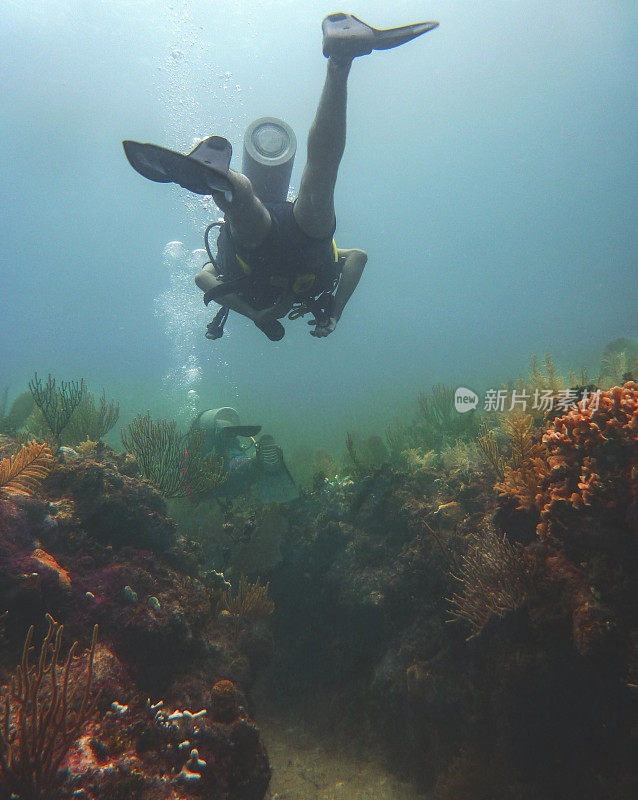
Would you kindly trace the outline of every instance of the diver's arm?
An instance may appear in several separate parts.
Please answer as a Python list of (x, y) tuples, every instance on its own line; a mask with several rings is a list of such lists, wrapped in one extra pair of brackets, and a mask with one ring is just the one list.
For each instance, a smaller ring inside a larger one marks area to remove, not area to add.
[(365, 251), (359, 249), (339, 250), (338, 251), (339, 261), (343, 264), (341, 275), (335, 297), (333, 315), (339, 320), (346, 305), (357, 286), (362, 275), (365, 266), (367, 262), (367, 255)]
[(341, 275), (334, 299), (333, 309), (329, 321), (323, 325), (317, 325), (314, 330), (310, 331), (311, 335), (318, 337), (325, 337), (334, 331), (346, 305), (357, 286), (367, 262), (367, 254), (361, 249), (338, 249), (338, 255), (341, 268)]
[[(228, 292), (215, 301), (259, 324), (284, 317), (292, 307), (293, 295), (283, 292), (273, 306), (262, 309), (256, 309), (234, 292)], [(195, 276), (195, 283), (204, 293), (219, 286), (224, 283), (217, 275), (211, 264), (202, 270)]]
[[(261, 312), (258, 311), (247, 303), (235, 293), (230, 292), (223, 294), (223, 298), (216, 302), (254, 321)], [(223, 282), (217, 275), (212, 265), (210, 265), (201, 270), (195, 277), (195, 284), (205, 293), (221, 285)]]

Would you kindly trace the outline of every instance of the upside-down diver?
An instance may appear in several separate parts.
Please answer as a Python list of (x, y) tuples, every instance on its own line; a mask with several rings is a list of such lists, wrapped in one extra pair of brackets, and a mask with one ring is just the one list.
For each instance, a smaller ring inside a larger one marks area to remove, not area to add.
[[(187, 156), (155, 145), (123, 141), (126, 156), (133, 167), (144, 177), (159, 182), (174, 182), (195, 193), (211, 196), (224, 215), (224, 222), (207, 226), (205, 241), (210, 260), (194, 279), (204, 294), (204, 303), (214, 301), (222, 306), (205, 334), (212, 340), (220, 337), (230, 309), (248, 318), (273, 342), (283, 338), (285, 331), (280, 319), (313, 314), (311, 335), (320, 338), (332, 334), (361, 277), (368, 257), (363, 249), (338, 249), (333, 238), (336, 226), (334, 190), (346, 140), (347, 79), (354, 58), (397, 47), (435, 28), (438, 22), (424, 22), (386, 30), (376, 30), (353, 15), (335, 12), (323, 20), (323, 54), (328, 60), (325, 83), (308, 138), (306, 163), (295, 202), (286, 200), (296, 145), (293, 131), (282, 121), (265, 117), (250, 125), (245, 138), (242, 173), (229, 169), (233, 146), (221, 136), (207, 137)], [(208, 241), (209, 230), (218, 225), (217, 257), (213, 256)]]

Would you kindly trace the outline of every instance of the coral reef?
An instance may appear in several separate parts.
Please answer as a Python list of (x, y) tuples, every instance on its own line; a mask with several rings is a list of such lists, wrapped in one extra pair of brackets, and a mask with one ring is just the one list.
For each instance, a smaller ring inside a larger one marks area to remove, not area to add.
[(611, 342), (606, 346), (601, 360), (600, 373), (597, 383), (603, 387), (609, 387), (621, 384), (631, 380), (638, 381), (638, 342), (627, 338), (620, 338)]
[(75, 410), (81, 402), (84, 392), (84, 381), (62, 381), (58, 384), (50, 373), (45, 384), (36, 373), (30, 382), (29, 387), (35, 403), (40, 410), (54, 438), (59, 438), (60, 434), (68, 424)]
[(11, 679), (11, 683), (0, 700), (3, 711), (0, 727), (0, 784), (3, 789), (28, 800), (40, 800), (49, 796), (60, 782), (58, 774), (60, 767), (72, 744), (84, 729), (96, 708), (97, 699), (91, 695), (93, 666), (98, 626), (94, 626), (91, 643), (86, 659), (86, 671), (83, 683), (77, 674), (75, 654), (78, 642), (73, 643), (64, 659), (62, 655), (62, 641), (63, 627), (47, 614), (48, 628), (35, 664), (31, 662), (31, 655), (34, 626), (30, 627), (25, 640), (21, 661)]
[[(2, 694), (0, 796), (14, 792), (27, 800), (80, 797), (90, 800), (216, 797), (228, 800), (263, 800), (271, 772), (264, 746), (248, 712), (252, 682), (272, 654), (272, 646), (264, 646), (268, 618), (260, 617), (260, 630), (236, 636), (219, 606), (220, 582), (212, 584), (200, 568), (201, 556), (196, 544), (180, 537), (159, 493), (139, 477), (136, 459), (100, 443), (76, 450), (62, 447), (51, 459), (49, 474), (27, 493), (0, 494), (0, 602), (4, 638), (0, 661), (0, 682), (8, 685)], [(77, 645), (64, 648), (62, 628), (49, 617), (49, 630), (41, 630), (45, 611), (62, 621), (72, 640), (88, 642), (99, 624), (100, 643), (94, 637), (87, 656), (79, 660)], [(44, 638), (40, 654), (34, 660), (32, 642)], [(17, 660), (19, 665), (13, 685), (10, 677)], [(234, 688), (224, 693), (225, 680)]]
[(461, 590), (451, 598), (452, 613), (451, 620), (465, 620), (470, 623), (473, 636), (477, 636), (493, 615), (502, 616), (521, 607), (527, 601), (530, 590), (530, 567), (520, 546), (511, 545), (492, 530), (488, 530), (478, 536), (474, 537), (462, 559), (458, 574), (453, 573), (453, 577), (461, 583)]
[(28, 495), (33, 493), (48, 474), (53, 466), (53, 456), (47, 444), (32, 442), (22, 447), (13, 455), (3, 459), (0, 463), (0, 492), (18, 495)]
[(548, 467), (545, 458), (546, 452), (533, 428), (533, 421), (531, 415), (523, 415), (514, 413), (507, 416), (504, 421), (506, 431), (510, 444), (510, 454), (504, 463), (501, 479), (495, 488), (502, 493), (516, 498), (520, 508), (529, 509), (534, 505), (542, 482), (547, 477)]
[(237, 637), (242, 626), (249, 626), (257, 622), (266, 620), (273, 614), (274, 604), (268, 595), (269, 584), (261, 585), (259, 581), (251, 583), (243, 575), (239, 581), (236, 592), (229, 588), (222, 593), (220, 600), (220, 605), (223, 614), (227, 614), (232, 621), (235, 635)]
[[(267, 573), (276, 610), (273, 619), (277, 648), (277, 671), (287, 702), (293, 700), (331, 728), (357, 729), (384, 748), (394, 768), (410, 772), (424, 790), (445, 798), (492, 799), (598, 800), (602, 795), (627, 800), (638, 790), (634, 753), (637, 746), (638, 620), (635, 600), (638, 587), (636, 385), (629, 382), (601, 393), (594, 387), (567, 391), (550, 358), (533, 369), (533, 387), (566, 396), (551, 414), (505, 414), (494, 427), (478, 429), (475, 424), (430, 452), (416, 425), (395, 428), (387, 440), (393, 461), (382, 468), (367, 465), (360, 456), (344, 476), (320, 483), (286, 514), (289, 525), (281, 546), (282, 561)], [(479, 437), (475, 445), (468, 437), (473, 429)]]
[(431, 450), (439, 452), (461, 439), (465, 439), (475, 434), (478, 418), (474, 411), (459, 415), (454, 409), (454, 388), (443, 384), (436, 384), (429, 394), (423, 392), (418, 396), (417, 409), (410, 423), (401, 422), (388, 425), (386, 429), (386, 439), (388, 451), (395, 464), (403, 465), (406, 451), (418, 451), (427, 452)]
[(370, 436), (363, 440), (348, 432), (346, 439), (346, 450), (350, 459), (352, 466), (357, 473), (365, 473), (387, 462), (389, 458), (389, 452), (380, 436)]
[(119, 417), (119, 403), (113, 400), (107, 402), (104, 391), (97, 404), (94, 396), (89, 391), (84, 391), (81, 399), (64, 429), (62, 437), (63, 444), (76, 445), (87, 440), (98, 442), (114, 427)]
[(204, 457), (202, 453), (204, 431), (195, 431), (184, 435), (178, 432), (175, 421), (169, 422), (165, 420), (153, 421), (148, 411), (145, 415), (138, 415), (121, 434), (123, 446), (136, 457), (141, 475), (155, 485), (162, 495), (169, 498), (195, 496), (213, 489), (222, 481), (222, 466), (218, 459)]
[[(117, 454), (97, 437), (48, 455), (47, 469), (0, 495), (0, 618), (4, 639), (0, 659), (2, 682), (8, 685), (16, 662), (36, 677), (28, 643), (48, 635), (40, 626), (45, 611), (62, 621), (72, 640), (88, 642), (97, 623), (101, 633), (90, 649), (96, 712), (66, 738), (55, 793), (61, 798), (263, 800), (271, 773), (253, 714), (255, 679), (261, 674), (260, 693), (305, 713), (333, 736), (356, 737), (382, 752), (394, 769), (414, 778), (424, 796), (460, 800), (628, 800), (638, 793), (638, 691), (638, 386), (631, 381), (609, 388), (591, 386), (583, 370), (576, 386), (562, 377), (549, 356), (518, 387), (532, 397), (552, 399), (552, 404), (524, 413), (454, 415), (451, 390), (441, 386), (421, 397), (413, 420), (390, 425), (386, 440), (350, 434), (342, 459), (305, 448), (298, 457), (308, 485), (301, 497), (283, 507), (239, 499), (223, 506), (184, 499), (166, 504), (167, 495), (195, 493), (203, 460), (190, 474), (184, 451), (199, 459), (199, 442), (185, 438), (174, 424), (140, 417), (123, 436), (129, 453)], [(25, 444), (13, 426), (1, 438), (3, 474), (8, 475)], [(18, 743), (17, 706), (12, 706), (0, 758)], [(82, 664), (71, 658), (69, 681), (82, 676)], [(70, 710), (81, 709), (85, 682), (77, 679), (78, 701)], [(633, 351), (624, 344), (608, 351), (627, 359)], [(64, 683), (65, 662), (56, 656), (58, 682)], [(10, 785), (0, 772), (0, 793)], [(51, 645), (42, 669), (51, 665)]]
[(546, 353), (542, 361), (535, 355), (532, 358), (530, 372), (527, 380), (520, 383), (527, 388), (530, 394), (537, 390), (542, 393), (549, 392), (553, 396), (557, 395), (565, 386), (565, 381), (558, 373), (553, 357), (551, 353)]
[(562, 540), (569, 525), (565, 523), (565, 517), (575, 513), (590, 526), (593, 518), (601, 515), (623, 524), (628, 524), (638, 531), (638, 492), (636, 485), (638, 466), (638, 384), (628, 381), (624, 386), (612, 388), (580, 401), (576, 408), (555, 419), (543, 435), (543, 443), (547, 450), (547, 463), (550, 470), (537, 501), (541, 517), (538, 532), (541, 537)]

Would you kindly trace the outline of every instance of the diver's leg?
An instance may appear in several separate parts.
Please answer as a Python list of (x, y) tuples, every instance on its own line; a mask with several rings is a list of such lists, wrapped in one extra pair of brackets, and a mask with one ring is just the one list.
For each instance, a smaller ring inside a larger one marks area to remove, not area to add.
[(232, 199), (228, 200), (223, 192), (214, 192), (212, 196), (215, 203), (224, 213), (226, 219), (229, 223), (232, 236), (235, 242), (247, 248), (256, 248), (264, 241), (272, 225), (270, 214), (265, 206), (254, 193), (250, 180), (241, 173), (229, 170), (228, 177), (232, 185)]
[(351, 60), (338, 61), (329, 57), (325, 82), (314, 120), (309, 133), (307, 147), (307, 161), (302, 177), (298, 196), (294, 208), (294, 216), (299, 226), (307, 235), (320, 238), (332, 234), (335, 220), (334, 191), (339, 165), (345, 149), (346, 133), (347, 80), (351, 65)]

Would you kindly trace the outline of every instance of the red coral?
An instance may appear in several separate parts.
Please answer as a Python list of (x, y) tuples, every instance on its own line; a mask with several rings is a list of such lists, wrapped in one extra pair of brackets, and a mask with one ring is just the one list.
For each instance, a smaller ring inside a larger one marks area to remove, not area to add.
[(638, 445), (638, 384), (629, 381), (624, 386), (590, 395), (575, 407), (553, 421), (543, 436), (543, 443), (547, 449), (550, 472), (536, 501), (542, 516), (537, 530), (541, 538), (559, 536), (567, 515), (572, 510), (586, 510), (589, 514), (600, 510), (614, 511), (632, 525), (637, 497)]
[(34, 568), (48, 570), (55, 575), (60, 586), (65, 589), (70, 589), (71, 585), (71, 580), (69, 571), (62, 568), (55, 558), (44, 550), (40, 548), (36, 548), (31, 557), (33, 561)]

